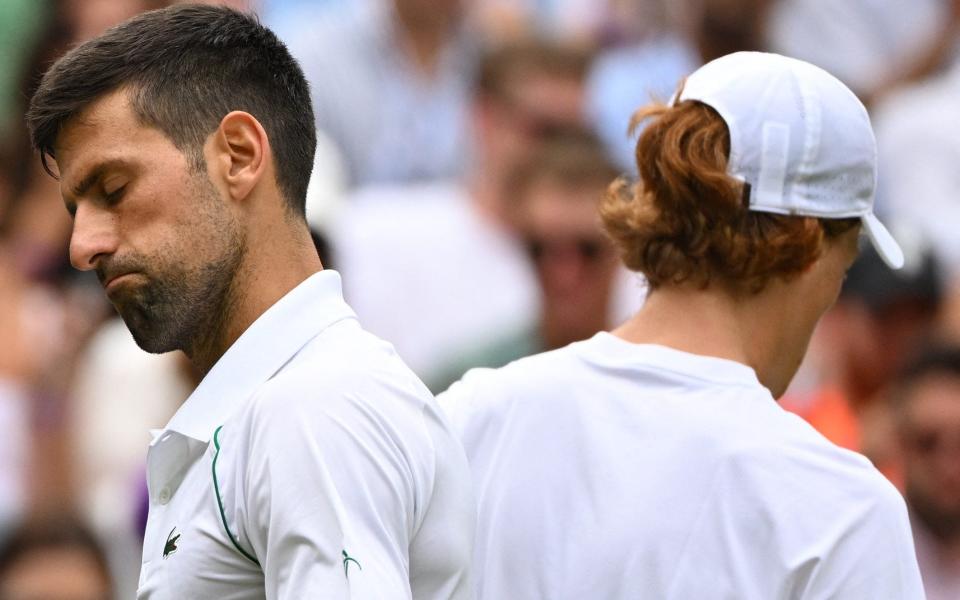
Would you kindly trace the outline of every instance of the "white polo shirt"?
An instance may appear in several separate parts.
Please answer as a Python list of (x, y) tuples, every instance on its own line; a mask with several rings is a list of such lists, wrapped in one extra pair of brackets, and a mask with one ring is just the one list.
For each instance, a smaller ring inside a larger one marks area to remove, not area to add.
[(150, 503), (138, 597), (145, 599), (197, 599), (412, 598), (439, 599), (472, 597), (468, 574), (476, 512), (465, 457), (429, 392), (384, 342), (361, 329), (351, 309), (342, 300), (339, 274), (325, 270), (307, 279), (259, 317), (226, 352), (150, 446), (147, 460)]
[(473, 573), (480, 600), (655, 598), (659, 600), (722, 599), (788, 599), (899, 600), (924, 598), (905, 507), (897, 491), (860, 455), (835, 447), (802, 420), (780, 408), (749, 367), (731, 361), (685, 353), (661, 346), (632, 344), (605, 332), (589, 340), (515, 362), (499, 370), (474, 370), (438, 398), (467, 449), (479, 505), (478, 534)]

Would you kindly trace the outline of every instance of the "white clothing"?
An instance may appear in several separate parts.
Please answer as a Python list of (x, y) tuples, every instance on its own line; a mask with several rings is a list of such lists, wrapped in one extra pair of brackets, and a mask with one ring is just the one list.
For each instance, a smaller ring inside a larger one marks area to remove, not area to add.
[(226, 352), (151, 445), (147, 459), (150, 511), (145, 539), (139, 598), (159, 599), (346, 598), (470, 598), (469, 561), (475, 514), (463, 452), (425, 387), (408, 371), (389, 345), (365, 332), (341, 297), (339, 274), (324, 270), (308, 278), (260, 316)]
[(344, 295), (369, 331), (393, 343), (400, 357), (423, 378), (448, 365), (451, 355), (498, 339), (506, 332), (513, 332), (536, 320), (538, 296), (534, 274), (521, 245), (502, 227), (482, 216), (461, 184), (447, 183), (368, 187), (360, 191), (346, 203), (329, 230), (335, 265), (344, 275)]
[(31, 429), (30, 418), (30, 399), (26, 390), (14, 381), (0, 377), (0, 534), (18, 522), (25, 512), (27, 500), (27, 476), (30, 460)]
[(939, 547), (939, 543), (930, 532), (928, 528), (911, 513), (911, 520), (917, 557), (920, 568), (927, 600), (957, 600), (960, 596), (960, 565), (949, 559)]
[(70, 403), (71, 449), (78, 485), (79, 509), (106, 545), (117, 598), (129, 598), (135, 595), (140, 564), (139, 553), (142, 532), (138, 520), (141, 507), (148, 430), (164, 425), (191, 393), (192, 383), (179, 364), (181, 353), (151, 354), (139, 348), (123, 321), (118, 317), (104, 323), (93, 336), (79, 357)]
[(833, 446), (798, 417), (782, 410), (748, 367), (732, 361), (690, 354), (661, 346), (631, 344), (606, 332), (588, 340), (515, 362), (499, 370), (474, 370), (438, 398), (467, 449), (479, 504), (478, 536), (473, 569), (479, 599), (653, 598), (658, 599), (920, 599), (923, 595), (904, 503), (896, 490), (862, 456)]
[(464, 172), (466, 153), (462, 150), (469, 145), (468, 109), (479, 56), (479, 46), (474, 34), (461, 25), (450, 31), (433, 69), (428, 73), (414, 63), (406, 34), (400, 29), (391, 2), (353, 2), (345, 7), (305, 12), (296, 31), (290, 31), (285, 40), (292, 54), (299, 62), (310, 85), (317, 128), (330, 137), (342, 155), (351, 186), (388, 182), (429, 180), (457, 176)]
[(99, 531), (115, 533), (119, 530), (132, 533), (140, 490), (137, 482), (141, 480), (146, 453), (147, 431), (165, 423), (189, 395), (192, 387), (185, 373), (181, 372), (177, 354), (151, 354), (139, 348), (122, 320), (115, 318), (104, 323), (92, 338), (78, 361), (78, 371), (72, 393), (72, 447), (79, 478), (82, 483), (81, 506), (87, 518)]
[(947, 3), (942, 0), (784, 0), (773, 4), (769, 27), (769, 44), (772, 51), (810, 62), (828, 71), (857, 92), (871, 92), (893, 74), (910, 66), (926, 51), (932, 39), (937, 37), (948, 18)]
[(878, 147), (878, 167), (879, 177), (877, 210), (903, 226), (913, 228), (929, 243), (952, 278), (960, 278), (960, 202), (956, 196), (960, 185), (960, 106), (956, 100), (960, 92), (960, 64), (944, 76), (894, 93), (876, 108), (874, 118)]

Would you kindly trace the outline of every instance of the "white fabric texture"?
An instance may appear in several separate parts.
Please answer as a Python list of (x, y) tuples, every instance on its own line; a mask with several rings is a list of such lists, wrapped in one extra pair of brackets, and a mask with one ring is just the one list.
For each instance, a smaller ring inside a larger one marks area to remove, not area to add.
[(655, 345), (634, 345), (606, 332), (562, 349), (520, 360), (500, 370), (474, 370), (438, 398), (467, 449), (479, 505), (478, 536), (474, 560), (478, 599), (655, 598), (659, 600), (719, 599), (922, 599), (923, 595), (904, 503), (896, 490), (862, 456), (833, 446), (801, 419), (781, 409), (748, 366), (723, 359), (694, 355)]
[(351, 309), (341, 299), (339, 274), (325, 270), (310, 277), (260, 316), (225, 354), (153, 442), (147, 455), (150, 504), (138, 598), (149, 599), (215, 598), (219, 600), (329, 598), (445, 599), (470, 597), (469, 566), (475, 511), (464, 454), (428, 391), (399, 360), (391, 347), (361, 329)]
[(403, 186), (370, 186), (352, 196), (329, 228), (336, 267), (344, 274), (344, 295), (368, 330), (393, 343), (398, 353), (415, 372), (425, 377), (446, 366), (451, 354), (498, 339), (502, 334), (519, 329), (536, 320), (538, 299), (535, 278), (522, 247), (502, 227), (480, 214), (465, 188), (457, 183), (442, 182)]
[(0, 533), (13, 525), (26, 513), (28, 493), (26, 476), (30, 461), (31, 426), (30, 421), (30, 400), (26, 390), (14, 381), (0, 377)]

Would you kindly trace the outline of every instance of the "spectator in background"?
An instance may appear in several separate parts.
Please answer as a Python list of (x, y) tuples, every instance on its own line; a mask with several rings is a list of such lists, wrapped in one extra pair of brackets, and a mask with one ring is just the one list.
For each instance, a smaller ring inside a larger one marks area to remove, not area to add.
[(607, 158), (601, 143), (588, 131), (571, 130), (551, 138), (512, 173), (507, 195), (514, 201), (509, 208), (510, 219), (524, 245), (535, 272), (540, 293), (539, 320), (513, 331), (504, 332), (501, 337), (480, 348), (467, 347), (455, 361), (428, 382), (435, 391), (443, 391), (472, 367), (499, 367), (521, 357), (565, 346), (570, 343), (585, 339), (614, 324), (611, 314), (611, 299), (619, 263), (612, 245), (601, 228), (597, 208), (604, 191), (619, 173)]
[(500, 42), (532, 35), (573, 41), (587, 45), (602, 45), (614, 40), (633, 37), (656, 27), (667, 13), (676, 11), (682, 3), (664, 0), (474, 0), (472, 4), (474, 17), (483, 30), (485, 38)]
[(0, 543), (0, 597), (4, 600), (109, 600), (114, 597), (109, 570), (102, 547), (87, 528), (70, 517), (47, 517), (29, 522), (16, 530)]
[[(19, 125), (20, 112), (18, 108), (18, 83), (22, 75), (22, 70), (35, 43), (35, 38), (42, 29), (50, 8), (47, 3), (34, 0), (7, 0), (0, 3), (0, 81), (0, 141), (7, 136), (11, 127)], [(2, 204), (2, 190), (0, 190), (0, 204)], [(0, 221), (2, 221), (2, 211), (0, 211)]]
[(769, 42), (772, 50), (812, 62), (834, 73), (849, 86), (869, 105), (895, 87), (924, 78), (954, 61), (957, 54), (957, 34), (960, 29), (960, 3), (955, 0), (846, 0), (840, 3), (833, 0), (781, 0), (774, 3), (770, 17)]
[(375, 2), (360, 2), (351, 11), (339, 7), (324, 13), (312, 12), (299, 31), (289, 33), (286, 42), (302, 66), (310, 83), (318, 129), (330, 137), (343, 155), (352, 185), (429, 180), (463, 175), (467, 157), (469, 95), (474, 80), (479, 47), (466, 21), (464, 0), (386, 0)]
[(509, 224), (509, 174), (554, 131), (582, 124), (583, 80), (591, 57), (584, 50), (550, 42), (526, 41), (493, 50), (485, 57), (471, 107), (474, 145), (460, 149), (472, 157), (469, 173), (463, 178), (420, 184), (366, 186), (345, 203), (343, 211), (330, 227), (332, 248), (344, 277), (344, 294), (370, 331), (389, 339), (413, 370), (425, 377), (448, 362), (452, 354), (472, 344), (482, 345), (531, 322), (536, 309), (535, 282), (521, 245)]
[(960, 284), (960, 205), (957, 195), (960, 185), (960, 106), (957, 99), (960, 94), (960, 62), (943, 75), (890, 94), (875, 106), (873, 115), (876, 126), (879, 160), (879, 208), (885, 215), (916, 228), (919, 234), (929, 242), (946, 269), (945, 275), (951, 285)]
[(910, 511), (917, 556), (928, 600), (955, 600), (960, 597), (960, 346), (927, 347), (901, 373), (893, 396), (896, 427), (902, 453), (906, 500)]
[(931, 251), (901, 229), (900, 239), (904, 241), (906, 261), (903, 269), (895, 271), (889, 270), (873, 249), (865, 248), (849, 272), (839, 299), (821, 321), (801, 371), (782, 400), (784, 407), (802, 416), (834, 443), (864, 453), (894, 483), (900, 482), (895, 449), (892, 445), (889, 415), (882, 397), (905, 360), (932, 331), (942, 305), (943, 293), (939, 263)]
[(772, 2), (768, 0), (703, 0), (684, 5), (685, 10), (662, 11), (660, 26), (651, 30), (636, 43), (608, 49), (599, 55), (588, 79), (588, 111), (592, 122), (622, 169), (633, 172), (635, 143), (626, 132), (635, 107), (651, 101), (667, 101), (677, 81), (703, 63), (736, 51), (765, 49), (767, 18)]
[[(155, 0), (121, 0), (116, 2), (63, 0), (55, 2), (34, 2), (31, 10), (46, 17), (26, 46), (13, 54), (3, 54), (4, 59), (23, 61), (7, 66), (18, 79), (13, 95), (20, 115), (0, 139), (0, 230), (0, 413), (0, 522), (25, 512), (73, 508), (74, 483), (69, 442), (70, 385), (77, 354), (109, 309), (97, 288), (95, 277), (75, 276), (66, 263), (70, 224), (69, 215), (65, 214), (57, 183), (43, 173), (30, 147), (22, 112), (44, 69), (70, 46), (128, 16), (166, 3)], [(112, 362), (122, 362), (123, 356), (111, 356)], [(22, 14), (26, 28), (31, 19)]]

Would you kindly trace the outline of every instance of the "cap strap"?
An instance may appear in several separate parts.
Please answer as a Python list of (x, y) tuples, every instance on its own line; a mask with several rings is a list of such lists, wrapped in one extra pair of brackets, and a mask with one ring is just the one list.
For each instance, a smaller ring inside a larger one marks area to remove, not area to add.
[(767, 121), (763, 127), (762, 153), (760, 159), (760, 167), (754, 204), (762, 208), (781, 208), (787, 210), (791, 208), (784, 203), (784, 188), (787, 166), (790, 137), (790, 130), (787, 124), (777, 122)]

